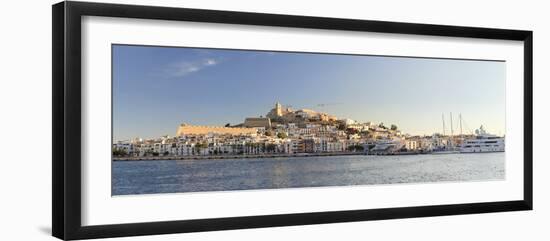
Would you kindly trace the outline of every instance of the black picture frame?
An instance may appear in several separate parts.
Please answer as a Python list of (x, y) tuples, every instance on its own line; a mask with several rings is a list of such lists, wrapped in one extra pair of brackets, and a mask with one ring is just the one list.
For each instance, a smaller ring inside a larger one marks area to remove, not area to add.
[[(52, 232), (55, 237), (65, 240), (192, 232), (297, 225), (421, 217), (526, 210), (532, 210), (533, 205), (532, 178), (532, 72), (533, 31), (421, 24), (298, 16), (240, 12), (112, 4), (81, 2), (61, 2), (52, 6), (53, 39), (52, 43), (53, 115), (52, 196)], [(336, 30), (363, 31), (370, 32), (475, 38), (484, 39), (511, 40), (524, 41), (524, 174), (523, 199), (497, 202), (472, 203), (359, 210), (347, 210), (324, 212), (220, 218), (155, 222), (141, 222), (137, 219), (135, 223), (92, 226), (82, 226), (81, 221), (81, 127), (81, 20), (82, 16), (94, 16), (220, 23)]]

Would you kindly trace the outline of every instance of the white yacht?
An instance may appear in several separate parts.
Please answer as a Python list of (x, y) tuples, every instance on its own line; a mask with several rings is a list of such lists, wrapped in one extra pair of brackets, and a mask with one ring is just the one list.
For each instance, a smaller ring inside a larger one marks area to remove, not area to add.
[(374, 153), (381, 152), (390, 152), (395, 151), (400, 148), (401, 148), (403, 144), (396, 140), (380, 140), (382, 141), (378, 141), (375, 145), (370, 151)]
[(460, 147), (460, 153), (468, 153), (489, 152), (505, 152), (505, 141), (504, 137), (501, 137), (487, 133), (482, 126), (475, 131), (476, 137), (469, 139), (465, 139), (463, 143)]

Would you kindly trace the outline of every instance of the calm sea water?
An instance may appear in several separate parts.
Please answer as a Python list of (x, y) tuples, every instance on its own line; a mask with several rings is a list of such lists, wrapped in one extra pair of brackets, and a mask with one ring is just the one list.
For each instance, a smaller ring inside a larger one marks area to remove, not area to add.
[(478, 154), (457, 154), (390, 156), (343, 156), (288, 158), (239, 159), (207, 160), (120, 161), (113, 163), (112, 195), (215, 191), (308, 187), (405, 183), (416, 183), (450, 181), (454, 182), (504, 179), (505, 173), (505, 153), (482, 153)]

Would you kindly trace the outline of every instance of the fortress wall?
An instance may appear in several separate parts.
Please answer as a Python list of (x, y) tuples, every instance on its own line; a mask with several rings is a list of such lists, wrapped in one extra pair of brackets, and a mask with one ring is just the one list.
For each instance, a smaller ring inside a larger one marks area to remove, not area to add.
[(239, 135), (244, 134), (254, 134), (258, 133), (256, 128), (235, 128), (229, 127), (207, 126), (197, 126), (187, 125), (183, 125), (179, 127), (177, 131), (176, 136), (180, 136), (186, 134), (206, 134), (210, 133), (225, 134)]

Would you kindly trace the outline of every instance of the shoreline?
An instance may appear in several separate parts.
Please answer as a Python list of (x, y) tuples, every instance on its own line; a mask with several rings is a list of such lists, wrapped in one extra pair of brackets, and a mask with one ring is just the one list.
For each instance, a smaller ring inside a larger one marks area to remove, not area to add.
[(312, 157), (335, 156), (348, 156), (371, 155), (375, 156), (379, 155), (383, 156), (392, 155), (423, 155), (428, 153), (411, 152), (393, 153), (377, 153), (377, 154), (362, 152), (332, 152), (328, 153), (304, 153), (282, 154), (258, 154), (224, 155), (205, 155), (183, 156), (152, 156), (130, 157), (112, 157), (112, 161), (149, 161), (172, 160), (209, 160), (236, 159), (261, 158), (300, 157)]

